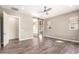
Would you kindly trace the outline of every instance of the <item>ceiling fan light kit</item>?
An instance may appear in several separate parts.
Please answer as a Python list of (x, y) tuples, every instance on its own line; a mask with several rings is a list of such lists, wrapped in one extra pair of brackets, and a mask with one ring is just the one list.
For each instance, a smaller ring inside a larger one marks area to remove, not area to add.
[(47, 8), (45, 5), (43, 11), (40, 12), (45, 13), (45, 15), (46, 15), (50, 14), (47, 12), (51, 11), (52, 8)]

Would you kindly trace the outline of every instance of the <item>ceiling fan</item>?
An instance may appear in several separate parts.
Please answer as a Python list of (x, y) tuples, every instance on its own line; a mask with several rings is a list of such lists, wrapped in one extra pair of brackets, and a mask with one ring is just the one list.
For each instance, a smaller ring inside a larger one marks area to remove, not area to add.
[(40, 13), (46, 13), (44, 14), (48, 15), (48, 12), (51, 11), (52, 8), (47, 8), (45, 5), (44, 8), (41, 12), (40, 10)]

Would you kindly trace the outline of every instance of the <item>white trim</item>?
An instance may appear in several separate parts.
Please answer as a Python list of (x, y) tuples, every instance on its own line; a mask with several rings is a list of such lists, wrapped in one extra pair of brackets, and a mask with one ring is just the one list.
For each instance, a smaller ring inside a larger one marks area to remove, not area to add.
[(68, 39), (56, 37), (54, 37), (46, 35), (45, 37), (55, 38), (60, 40), (71, 41), (69, 42), (79, 43), (79, 41), (75, 40)]
[(32, 39), (34, 38), (32, 37), (24, 39), (19, 39), (19, 41), (27, 40)]

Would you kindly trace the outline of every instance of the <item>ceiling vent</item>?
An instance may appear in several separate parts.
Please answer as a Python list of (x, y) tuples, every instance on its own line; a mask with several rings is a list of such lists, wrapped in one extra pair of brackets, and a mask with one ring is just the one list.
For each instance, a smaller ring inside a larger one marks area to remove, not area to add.
[(11, 9), (15, 11), (18, 11), (18, 8), (12, 7)]

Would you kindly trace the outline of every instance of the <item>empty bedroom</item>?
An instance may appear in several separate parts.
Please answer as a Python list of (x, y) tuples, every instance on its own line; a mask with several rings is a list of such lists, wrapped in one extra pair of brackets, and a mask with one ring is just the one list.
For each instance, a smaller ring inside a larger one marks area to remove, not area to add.
[(71, 5), (73, 6), (67, 5), (0, 5), (0, 54), (78, 54), (79, 52), (79, 5)]

